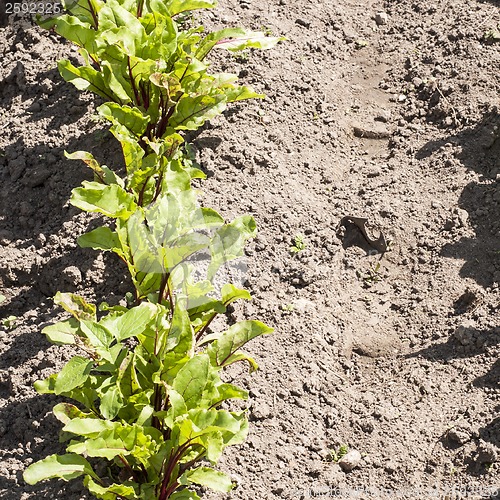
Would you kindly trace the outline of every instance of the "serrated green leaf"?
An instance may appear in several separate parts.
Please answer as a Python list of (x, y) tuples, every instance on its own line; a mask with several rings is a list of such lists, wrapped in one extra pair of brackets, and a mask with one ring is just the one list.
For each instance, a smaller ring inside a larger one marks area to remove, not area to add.
[(54, 393), (58, 395), (69, 392), (84, 383), (88, 378), (93, 365), (93, 361), (79, 356), (74, 356), (63, 368), (56, 377), (54, 388)]
[(46, 458), (31, 465), (25, 470), (23, 477), (26, 482), (31, 485), (38, 483), (40, 481), (53, 478), (59, 478), (68, 481), (84, 474), (97, 478), (90, 465), (86, 459), (78, 455), (73, 454), (57, 455), (54, 454), (47, 457)]

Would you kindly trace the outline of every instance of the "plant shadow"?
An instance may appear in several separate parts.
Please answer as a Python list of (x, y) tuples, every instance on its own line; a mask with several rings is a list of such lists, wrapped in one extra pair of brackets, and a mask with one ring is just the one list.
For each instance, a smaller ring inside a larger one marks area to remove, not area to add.
[[(470, 182), (461, 193), (458, 203), (459, 207), (467, 213), (468, 222), (474, 230), (475, 237), (463, 237), (444, 246), (441, 251), (441, 256), (463, 260), (464, 262), (459, 275), (464, 278), (471, 278), (484, 288), (500, 282), (500, 135), (498, 131), (500, 127), (500, 115), (496, 107), (486, 107), (481, 120), (475, 125), (457, 133), (436, 141), (430, 141), (421, 148), (416, 155), (418, 159), (427, 158), (439, 152), (449, 144), (456, 146), (460, 151), (455, 157), (466, 168), (479, 174), (479, 180)], [(448, 230), (444, 226), (441, 230)]]

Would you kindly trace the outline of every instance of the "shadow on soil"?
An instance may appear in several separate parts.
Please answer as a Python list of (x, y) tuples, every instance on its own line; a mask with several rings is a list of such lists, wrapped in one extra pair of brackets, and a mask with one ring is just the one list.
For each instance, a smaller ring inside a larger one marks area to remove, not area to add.
[(500, 183), (494, 181), (500, 174), (500, 115), (497, 108), (489, 108), (484, 111), (483, 118), (475, 126), (437, 141), (428, 142), (417, 154), (417, 158), (422, 159), (435, 154), (448, 143), (461, 147), (461, 151), (456, 158), (468, 169), (478, 172), (481, 177), (479, 182), (470, 182), (460, 195), (459, 207), (467, 212), (470, 223), (476, 234), (476, 238), (464, 238), (443, 247), (442, 256), (465, 260), (460, 273), (461, 277), (470, 277), (483, 287), (487, 287), (500, 280), (500, 199)]

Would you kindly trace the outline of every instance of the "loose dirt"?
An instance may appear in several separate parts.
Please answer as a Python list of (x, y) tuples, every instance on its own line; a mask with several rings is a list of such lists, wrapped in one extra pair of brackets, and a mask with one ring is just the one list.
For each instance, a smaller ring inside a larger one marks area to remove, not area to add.
[[(259, 318), (277, 329), (273, 335), (254, 341), (250, 348), (261, 369), (254, 375), (235, 370), (229, 375), (249, 389), (251, 432), (247, 443), (228, 452), (220, 464), (238, 483), (231, 496), (209, 494), (205, 497), (253, 500), (304, 498), (498, 498), (500, 489), (499, 345), (500, 326), (500, 44), (484, 35), (500, 26), (499, 3), (493, 0), (391, 1), (221, 0), (218, 8), (204, 18), (210, 28), (241, 25), (289, 38), (273, 50), (241, 57), (224, 56), (216, 61), (217, 68), (238, 73), (242, 81), (267, 94), (267, 99), (234, 106), (191, 139), (208, 178), (202, 185), (205, 203), (229, 217), (250, 212), (257, 220), (260, 234), (248, 248), (248, 282), (255, 300), (232, 310), (231, 319)], [(130, 287), (124, 270), (113, 258), (77, 248), (76, 237), (99, 222), (68, 205), (70, 190), (91, 175), (83, 164), (65, 159), (63, 151), (89, 150), (108, 166), (120, 164), (120, 151), (104, 125), (93, 118), (99, 99), (77, 91), (59, 77), (55, 62), (62, 57), (77, 58), (76, 50), (57, 37), (39, 29), (27, 18), (0, 16), (0, 191), (0, 293), (8, 297), (0, 307), (0, 318), (18, 317), (0, 327), (0, 499), (88, 499), (81, 482), (26, 485), (21, 476), (26, 465), (63, 448), (56, 440), (60, 426), (50, 412), (57, 399), (35, 394), (33, 382), (56, 371), (71, 353), (49, 344), (39, 330), (62, 315), (50, 299), (56, 291), (75, 291), (97, 301), (117, 302)], [(296, 234), (304, 234), (306, 248), (298, 253), (289, 252)], [(369, 242), (383, 236), (389, 250), (380, 255)], [(336, 462), (333, 457), (343, 444), (350, 450), (349, 460)], [(367, 218), (366, 237), (354, 222), (343, 217)]]

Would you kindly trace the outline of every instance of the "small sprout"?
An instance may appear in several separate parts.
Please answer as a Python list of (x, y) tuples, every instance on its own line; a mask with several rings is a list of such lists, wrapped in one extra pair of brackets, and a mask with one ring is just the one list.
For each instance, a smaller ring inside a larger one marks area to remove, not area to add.
[(290, 248), (290, 252), (294, 253), (298, 253), (306, 249), (307, 247), (307, 243), (304, 235), (300, 233), (297, 233), (293, 238), (293, 244)]
[(282, 311), (288, 313), (290, 313), (295, 310), (295, 306), (292, 304), (282, 304), (281, 307)]
[(499, 25), (498, 29), (491, 29), (484, 33), (483, 38), (485, 42), (490, 43), (500, 42), (500, 27)]
[(11, 315), (6, 318), (2, 319), (1, 322), (2, 325), (5, 329), (10, 330), (14, 328), (16, 324), (18, 318), (15, 316)]
[(363, 280), (365, 286), (369, 287), (376, 283), (380, 282), (382, 280), (381, 269), (381, 265), (379, 261), (376, 265), (371, 265), (367, 272), (363, 275), (361, 272), (357, 272), (358, 277)]
[(349, 446), (345, 444), (341, 444), (337, 450), (330, 450), (331, 461), (335, 463), (339, 462), (349, 451)]
[(362, 39), (355, 41), (356, 47), (357, 48), (359, 49), (367, 46), (368, 44), (369, 43), (365, 40), (360, 40)]
[(4, 295), (0, 294), (0, 303), (4, 302), (6, 299), (6, 297)]

